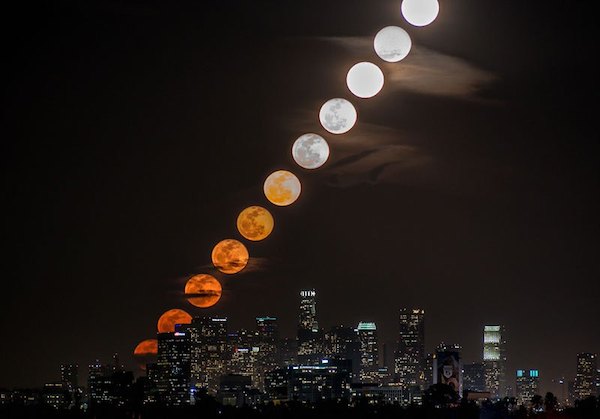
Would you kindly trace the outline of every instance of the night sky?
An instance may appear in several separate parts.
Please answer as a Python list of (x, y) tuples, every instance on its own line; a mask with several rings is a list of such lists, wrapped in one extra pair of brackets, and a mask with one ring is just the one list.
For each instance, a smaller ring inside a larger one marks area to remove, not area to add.
[[(400, 17), (400, 0), (348, 0), (74, 1), (49, 2), (3, 13), (2, 208), (3, 271), (0, 298), (0, 387), (34, 386), (58, 379), (60, 362), (79, 362), (83, 382), (90, 362), (119, 351), (126, 365), (133, 367), (132, 350), (139, 341), (154, 337), (158, 316), (169, 308), (184, 308), (194, 315), (228, 315), (231, 329), (254, 327), (255, 315), (277, 315), (284, 336), (295, 336), (300, 288), (316, 287), (320, 326), (356, 325), (359, 320), (377, 321), (381, 342), (395, 342), (399, 307), (423, 307), (426, 311), (426, 349), (430, 351), (441, 342), (462, 344), (465, 362), (480, 360), (483, 324), (505, 324), (508, 330), (509, 378), (516, 368), (540, 368), (543, 390), (552, 389), (551, 378), (574, 375), (576, 352), (600, 352), (599, 166), (597, 53), (598, 27), (591, 1), (543, 0), (442, 0), (439, 18), (429, 27), (413, 28)], [(202, 311), (183, 300), (183, 284), (192, 273), (211, 272), (210, 251), (221, 238), (240, 238), (234, 220), (246, 205), (265, 205), (275, 216), (275, 231), (265, 242), (248, 243), (252, 263), (241, 275), (221, 276), (225, 295), (216, 307)], [(360, 117), (355, 128), (341, 137), (326, 133), (316, 118), (321, 104), (333, 97), (345, 97), (355, 103)], [(368, 100), (354, 98), (345, 85), (346, 71), (357, 61), (372, 61), (381, 66), (387, 81), (380, 95)], [(294, 139), (307, 132), (320, 133), (331, 143), (331, 159), (314, 173), (296, 166), (289, 152)], [(395, 24), (410, 32), (414, 50), (400, 63), (386, 64), (375, 55), (371, 42), (377, 30)], [(262, 181), (275, 169), (289, 169), (298, 175), (304, 188), (299, 200), (289, 207), (274, 207), (262, 194)]]

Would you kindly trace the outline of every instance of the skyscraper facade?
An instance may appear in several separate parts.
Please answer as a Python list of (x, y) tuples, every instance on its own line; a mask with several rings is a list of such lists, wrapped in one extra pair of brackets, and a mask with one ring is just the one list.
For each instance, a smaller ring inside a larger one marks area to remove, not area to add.
[(445, 384), (450, 386), (459, 396), (462, 395), (463, 390), (462, 367), (461, 354), (460, 356), (461, 347), (456, 344), (450, 345), (444, 344), (440, 344), (436, 351), (436, 356), (433, 364), (434, 384)]
[(523, 405), (527, 407), (531, 402), (532, 398), (537, 394), (539, 394), (539, 370), (524, 370), (520, 369), (516, 371), (516, 397), (518, 405)]
[(230, 353), (228, 346), (227, 335), (227, 317), (198, 317), (193, 319), (191, 323), (187, 328), (189, 331), (191, 347), (191, 385), (196, 388), (202, 388), (207, 389), (210, 394), (215, 394), (219, 387), (219, 378), (226, 373), (226, 366)]
[(352, 370), (353, 380), (358, 379), (360, 374), (361, 358), (361, 344), (359, 340), (358, 333), (354, 327), (340, 326), (333, 326), (326, 335), (326, 356), (333, 359), (346, 359), (351, 361), (352, 365)]
[(578, 353), (577, 358), (576, 375), (574, 383), (574, 393), (575, 399), (582, 400), (590, 396), (596, 396), (597, 371), (598, 367), (597, 362), (597, 355), (592, 353)]
[(423, 309), (412, 309), (404, 308), (400, 310), (399, 319), (399, 335), (398, 346), (395, 356), (394, 372), (396, 377), (396, 382), (401, 385), (404, 389), (418, 388), (422, 389), (425, 382), (425, 332), (424, 325), (425, 313)]
[(262, 376), (264, 377), (265, 373), (278, 368), (280, 359), (279, 355), (280, 339), (277, 318), (268, 316), (256, 317), (257, 337), (257, 345), (259, 349), (258, 356), (258, 368)]
[(174, 332), (157, 334), (158, 346), (157, 362), (158, 374), (158, 379), (157, 386), (160, 399), (165, 405), (172, 406), (181, 406), (189, 404), (191, 401), (190, 381), (191, 371), (191, 347), (190, 333), (187, 329)]
[(360, 345), (360, 361), (359, 378), (362, 383), (378, 383), (379, 381), (378, 373), (379, 369), (379, 357), (377, 331), (376, 324), (372, 322), (360, 322), (357, 327), (356, 331)]
[(61, 364), (60, 366), (61, 382), (65, 390), (72, 393), (78, 388), (78, 374), (79, 366), (76, 364)]
[(490, 392), (491, 396), (495, 398), (503, 397), (507, 395), (506, 375), (506, 334), (504, 326), (498, 325), (484, 325), (483, 342), (483, 358), (485, 370), (485, 374), (486, 390)]
[(475, 363), (463, 364), (463, 390), (466, 391), (478, 392), (482, 392), (486, 391), (485, 372), (484, 362), (477, 362)]
[(320, 359), (324, 357), (324, 334), (319, 328), (316, 313), (316, 292), (313, 288), (309, 290), (302, 290), (300, 293), (300, 311), (297, 337), (298, 343), (298, 361), (304, 365), (315, 365), (319, 363)]

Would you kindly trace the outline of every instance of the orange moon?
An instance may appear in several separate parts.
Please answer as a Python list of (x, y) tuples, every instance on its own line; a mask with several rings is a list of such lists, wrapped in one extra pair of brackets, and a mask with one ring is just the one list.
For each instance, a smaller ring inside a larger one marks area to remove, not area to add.
[(190, 278), (185, 285), (185, 294), (189, 303), (197, 307), (206, 308), (213, 306), (218, 302), (222, 294), (222, 287), (218, 280), (212, 276), (207, 274), (199, 274)]
[(134, 356), (138, 357), (151, 356), (156, 356), (158, 349), (158, 344), (157, 339), (146, 339), (138, 344), (134, 350)]
[(214, 266), (220, 271), (227, 274), (234, 274), (242, 270), (247, 265), (249, 258), (249, 253), (245, 246), (239, 241), (232, 239), (225, 239), (218, 243), (213, 249), (211, 256)]
[(179, 309), (171, 309), (162, 314), (158, 321), (157, 326), (159, 333), (174, 332), (176, 324), (187, 324), (191, 323), (192, 318), (186, 311)]
[(284, 170), (279, 170), (268, 176), (264, 183), (264, 193), (268, 200), (272, 203), (279, 206), (286, 206), (295, 202), (299, 197), (301, 190), (301, 185), (299, 179), (291, 172)]
[(239, 215), (237, 219), (237, 227), (242, 236), (249, 240), (256, 241), (262, 240), (269, 236), (273, 229), (274, 225), (274, 220), (270, 212), (266, 209), (260, 206), (252, 206), (243, 210)]

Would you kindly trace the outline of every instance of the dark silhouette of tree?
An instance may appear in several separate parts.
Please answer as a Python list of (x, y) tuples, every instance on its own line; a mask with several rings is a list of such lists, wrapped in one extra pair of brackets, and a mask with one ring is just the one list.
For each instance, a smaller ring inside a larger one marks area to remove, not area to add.
[(532, 409), (535, 411), (539, 411), (542, 409), (543, 405), (543, 401), (544, 401), (541, 395), (537, 395), (537, 394), (533, 396), (531, 400)]
[(424, 393), (423, 400), (425, 406), (430, 407), (447, 407), (458, 402), (459, 398), (458, 394), (450, 385), (438, 383), (431, 386)]
[(545, 396), (544, 401), (545, 410), (548, 412), (555, 411), (558, 404), (558, 401), (556, 396), (551, 392), (547, 392)]

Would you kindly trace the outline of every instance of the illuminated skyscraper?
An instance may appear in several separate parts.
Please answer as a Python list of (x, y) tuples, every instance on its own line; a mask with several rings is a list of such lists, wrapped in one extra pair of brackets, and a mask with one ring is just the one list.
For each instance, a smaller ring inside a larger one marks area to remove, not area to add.
[(357, 327), (356, 331), (360, 345), (360, 368), (359, 377), (361, 382), (366, 383), (379, 383), (379, 378), (378, 374), (379, 366), (379, 358), (377, 332), (376, 324), (372, 322), (360, 322)]
[(577, 360), (576, 375), (574, 385), (574, 395), (577, 400), (582, 400), (590, 396), (596, 396), (596, 389), (597, 371), (598, 367), (597, 362), (597, 355), (590, 353), (579, 353), (577, 356)]
[(352, 371), (353, 379), (357, 379), (360, 373), (361, 359), (360, 352), (361, 346), (356, 328), (344, 326), (334, 326), (326, 335), (326, 356), (333, 359), (346, 359), (352, 361)]
[(190, 334), (191, 348), (191, 385), (196, 388), (204, 388), (208, 390), (210, 394), (215, 394), (219, 387), (219, 378), (226, 373), (226, 365), (228, 361), (230, 353), (227, 344), (227, 317), (198, 317), (193, 319), (191, 323), (187, 328)]
[(324, 357), (324, 339), (323, 332), (319, 329), (316, 314), (316, 291), (312, 289), (310, 290), (302, 290), (300, 293), (300, 312), (297, 338), (298, 340), (298, 361), (304, 365), (314, 365), (319, 363), (320, 359)]
[(259, 369), (263, 377), (266, 372), (278, 368), (279, 352), (279, 348), (280, 340), (277, 319), (274, 317), (265, 316), (265, 317), (256, 317), (257, 335), (257, 344), (259, 348), (258, 359)]
[(168, 333), (157, 333), (158, 347), (157, 362), (158, 376), (157, 388), (161, 401), (168, 406), (181, 406), (191, 403), (190, 380), (191, 348), (190, 335), (189, 331), (185, 330)]
[(76, 364), (60, 364), (61, 382), (64, 389), (69, 392), (74, 392), (78, 387), (78, 374), (79, 366)]
[(228, 344), (230, 348), (231, 357), (227, 371), (230, 374), (250, 377), (252, 387), (263, 389), (264, 381), (264, 371), (260, 365), (260, 349), (258, 332), (245, 330), (241, 330), (228, 335)]
[(518, 405), (523, 405), (527, 407), (530, 403), (534, 395), (539, 394), (539, 370), (523, 370), (521, 369), (516, 371), (516, 397)]
[(490, 392), (491, 396), (497, 398), (505, 397), (507, 395), (506, 376), (506, 339), (504, 326), (498, 325), (484, 325), (483, 342), (483, 357), (485, 372), (485, 376), (486, 390)]
[(486, 391), (485, 372), (485, 368), (484, 363), (480, 362), (475, 363), (465, 364), (463, 366), (463, 388), (465, 391), (482, 392)]
[(422, 389), (425, 382), (425, 349), (424, 310), (404, 308), (400, 310), (399, 321), (399, 337), (398, 346), (395, 356), (395, 361), (394, 370), (396, 377), (396, 381), (405, 389), (417, 388)]
[(462, 395), (463, 389), (462, 369), (463, 369), (460, 353), (461, 349), (460, 345), (456, 344), (450, 345), (444, 344), (440, 344), (436, 351), (436, 356), (433, 362), (433, 377), (434, 384), (446, 384), (453, 388), (460, 397)]

